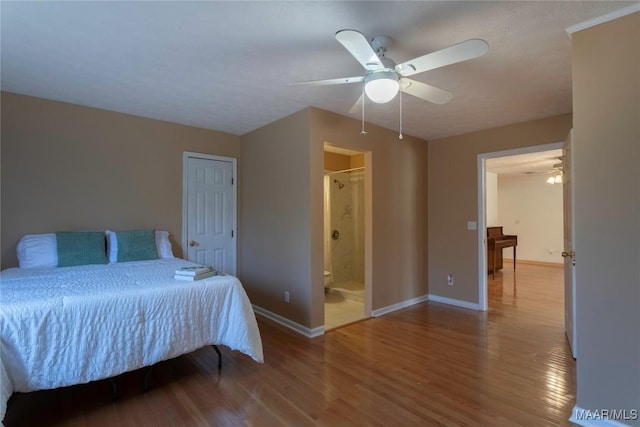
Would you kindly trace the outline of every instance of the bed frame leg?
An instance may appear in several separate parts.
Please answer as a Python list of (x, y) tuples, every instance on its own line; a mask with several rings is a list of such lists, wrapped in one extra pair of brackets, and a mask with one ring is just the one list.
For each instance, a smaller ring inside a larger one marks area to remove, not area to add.
[(153, 365), (149, 366), (148, 365), (147, 370), (145, 376), (143, 390), (144, 392), (148, 392), (149, 388), (149, 381), (153, 367)]
[(112, 399), (113, 401), (117, 400), (118, 395), (117, 394), (117, 386), (113, 378), (109, 378), (108, 380), (111, 385), (112, 391)]
[(222, 357), (221, 353), (219, 349), (216, 345), (212, 345), (213, 348), (216, 352), (218, 356), (218, 372), (220, 373), (222, 369)]

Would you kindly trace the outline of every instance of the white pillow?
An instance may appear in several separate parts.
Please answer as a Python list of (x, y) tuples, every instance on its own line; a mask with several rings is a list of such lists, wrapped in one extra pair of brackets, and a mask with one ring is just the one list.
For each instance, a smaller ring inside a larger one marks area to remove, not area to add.
[[(158, 258), (162, 259), (165, 258), (174, 258), (170, 241), (169, 240), (169, 235), (168, 231), (155, 231), (155, 239)], [(105, 230), (105, 234), (107, 238), (107, 250), (109, 263), (116, 263), (118, 258), (118, 253), (117, 236), (116, 232), (109, 230)]]
[(107, 243), (107, 254), (109, 263), (117, 263), (117, 236), (115, 232), (107, 229), (105, 232)]
[(20, 268), (57, 267), (58, 262), (56, 234), (52, 233), (46, 234), (36, 234), (26, 235), (21, 238), (17, 245), (17, 255)]
[(169, 239), (169, 235), (168, 231), (155, 231), (155, 237), (157, 252), (159, 258), (174, 258), (172, 251), (172, 247)]

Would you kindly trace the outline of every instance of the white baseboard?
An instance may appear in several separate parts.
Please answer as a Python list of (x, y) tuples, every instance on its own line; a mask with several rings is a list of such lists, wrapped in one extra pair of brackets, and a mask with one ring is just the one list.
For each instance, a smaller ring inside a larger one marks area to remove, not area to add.
[(425, 295), (418, 297), (388, 306), (378, 309), (372, 311), (371, 314), (372, 317), (378, 317), (389, 313), (398, 310), (429, 300), (429, 295)]
[(433, 302), (441, 303), (456, 306), (458, 307), (480, 311), (481, 309), (479, 304), (466, 301), (449, 298), (431, 294), (429, 294), (428, 299)]
[[(479, 305), (464, 301), (452, 299), (435, 295), (431, 295), (427, 294), (378, 309), (371, 311), (371, 317), (377, 317), (427, 301), (437, 302), (474, 310), (480, 310)], [(308, 338), (314, 338), (322, 335), (326, 332), (324, 326), (317, 327), (312, 329), (299, 324), (291, 320), (256, 305), (253, 305), (254, 312), (267, 318), (304, 336)]]
[[(602, 411), (598, 412), (592, 411), (591, 417), (587, 419), (583, 414), (587, 413), (590, 411), (585, 409), (581, 408), (576, 405), (573, 409), (571, 416), (569, 419), (572, 423), (582, 426), (589, 427), (625, 427), (629, 425), (614, 420), (608, 419), (604, 419), (598, 415), (602, 413)], [(631, 415), (629, 412), (627, 416)]]
[(308, 338), (314, 338), (320, 336), (324, 334), (325, 330), (324, 326), (317, 327), (312, 329), (299, 324), (298, 323), (279, 315), (256, 305), (252, 305), (255, 313), (263, 316), (273, 321), (298, 333)]

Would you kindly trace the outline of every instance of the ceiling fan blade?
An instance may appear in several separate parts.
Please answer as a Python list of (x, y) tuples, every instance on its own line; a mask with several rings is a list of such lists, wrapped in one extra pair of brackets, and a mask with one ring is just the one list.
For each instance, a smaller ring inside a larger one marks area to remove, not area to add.
[(450, 101), (453, 97), (453, 93), (421, 82), (406, 78), (402, 78), (400, 81), (400, 87), (403, 92), (414, 96), (435, 104), (444, 104)]
[(305, 81), (290, 83), (287, 85), (292, 86), (298, 86), (302, 85), (313, 86), (334, 85), (339, 84), (344, 84), (360, 82), (364, 80), (364, 76), (358, 76), (356, 77), (349, 77), (330, 79), (323, 80)]
[(421, 56), (397, 65), (395, 69), (400, 75), (404, 77), (456, 63), (476, 58), (485, 54), (488, 50), (489, 45), (486, 41), (479, 39), (471, 39), (461, 43)]
[(350, 114), (354, 114), (360, 112), (362, 108), (363, 97), (362, 93), (356, 102), (355, 102), (349, 111)]
[(362, 33), (354, 30), (341, 30), (336, 33), (335, 37), (355, 58), (366, 70), (370, 71), (383, 69), (384, 66), (367, 40)]

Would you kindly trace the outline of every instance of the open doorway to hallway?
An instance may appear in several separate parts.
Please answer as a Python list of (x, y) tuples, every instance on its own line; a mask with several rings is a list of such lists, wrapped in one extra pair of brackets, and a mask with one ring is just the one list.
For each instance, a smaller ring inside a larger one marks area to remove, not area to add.
[[(496, 275), (503, 271), (503, 260), (513, 265), (516, 252), (521, 263), (532, 263), (562, 267), (563, 229), (562, 149), (493, 158), (486, 160), (485, 200), (486, 212), (488, 271), (494, 278), (494, 262)], [(497, 241), (498, 247), (494, 248)]]
[[(563, 218), (564, 204), (562, 178), (563, 172), (562, 143), (559, 143), (502, 152), (479, 155), (479, 173), (483, 174), (479, 191), (479, 207), (480, 253), (479, 266), (481, 270), (480, 293), (484, 309), (497, 310), (506, 313), (517, 309), (521, 315), (544, 321), (562, 321), (565, 311), (564, 265), (562, 256), (564, 244)], [(509, 247), (517, 239), (517, 253)]]

